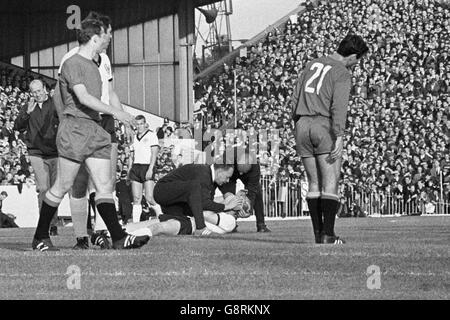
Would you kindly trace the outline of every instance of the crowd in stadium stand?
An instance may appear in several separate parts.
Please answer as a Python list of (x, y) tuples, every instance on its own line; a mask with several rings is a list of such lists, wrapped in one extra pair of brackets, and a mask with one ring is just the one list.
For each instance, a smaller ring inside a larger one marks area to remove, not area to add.
[[(237, 57), (233, 63), (225, 64), (222, 73), (195, 83), (197, 125), (202, 121), (207, 130), (233, 127), (236, 120), (237, 127), (249, 131), (269, 130), (268, 138), (259, 140), (257, 151), (264, 174), (276, 174), (279, 180), (296, 179), (304, 176), (300, 158), (296, 155), (293, 125), (291, 119), (292, 107), (289, 103), (299, 74), (309, 60), (332, 53), (341, 39), (349, 32), (360, 33), (370, 46), (369, 54), (354, 68), (344, 153), (342, 194), (351, 199), (353, 191), (367, 193), (394, 194), (396, 198), (408, 201), (436, 201), (442, 191), (447, 200), (450, 195), (450, 66), (449, 60), (450, 40), (450, 8), (437, 0), (423, 0), (386, 2), (373, 0), (359, 1), (338, 0), (319, 4), (317, 8), (309, 5), (307, 11), (268, 33), (264, 40), (248, 48), (246, 55)], [(29, 164), (26, 149), (19, 133), (11, 129), (18, 110), (27, 102), (27, 77), (12, 74), (0, 69), (0, 151), (1, 155), (0, 184), (20, 184), (33, 182), (33, 171)], [(162, 175), (176, 166), (168, 161), (170, 148), (163, 148), (158, 161)], [(127, 168), (128, 148), (124, 145), (120, 148), (118, 172)], [(165, 124), (159, 131), (160, 137), (169, 137), (177, 129)], [(279, 140), (279, 158), (272, 148), (276, 133)], [(237, 106), (234, 106), (234, 74), (236, 74)], [(119, 126), (118, 135), (123, 136)]]
[[(0, 68), (0, 185), (17, 185), (20, 191), (24, 183), (31, 185), (35, 183), (33, 169), (30, 164), (27, 150), (23, 135), (18, 131), (14, 129), (14, 122), (21, 108), (27, 105), (29, 99), (28, 86), (29, 82), (34, 79), (34, 77), (21, 75), (16, 72), (12, 69), (4, 68)], [(171, 151), (170, 146), (161, 148), (157, 161), (157, 176), (160, 177), (174, 169), (177, 165), (170, 159)], [(128, 169), (130, 150), (125, 142), (123, 128), (117, 124), (117, 133), (120, 145), (117, 172)], [(160, 129), (162, 134), (161, 139), (170, 138), (174, 131), (180, 127), (186, 128), (186, 126), (176, 126), (172, 127), (166, 124)], [(51, 88), (47, 86), (48, 91), (51, 92)]]
[(347, 33), (352, 32), (362, 35), (370, 47), (370, 52), (353, 71), (351, 97), (348, 116), (345, 151), (343, 162), (343, 193), (348, 194), (352, 191), (392, 193), (406, 201), (417, 198), (435, 202), (439, 196), (441, 174), (444, 181), (444, 193), (448, 196), (450, 168), (449, 150), (450, 142), (450, 65), (449, 60), (450, 40), (450, 11), (445, 2), (431, 0), (399, 1), (388, 2), (372, 0), (360, 1), (348, 1), (340, 0), (322, 3), (316, 8), (310, 7), (296, 20), (290, 20), (283, 26), (268, 33), (264, 40), (249, 48), (246, 55), (237, 57), (233, 64), (225, 65), (222, 73), (196, 85), (197, 106), (206, 123), (219, 128), (234, 115), (234, 74), (237, 74), (237, 115), (239, 127), (259, 129), (275, 128), (280, 130), (281, 140), (278, 175), (294, 178), (302, 174), (302, 167), (294, 150), (295, 142), (291, 117), (292, 107), (289, 103), (299, 74), (308, 61), (321, 56), (331, 54), (339, 42)]
[(34, 184), (34, 174), (28, 158), (28, 153), (22, 136), (19, 132), (14, 130), (14, 122), (20, 109), (27, 103), (29, 96), (23, 89), (27, 89), (29, 79), (11, 72), (10, 70), (0, 68), (0, 185), (17, 185), (20, 191), (24, 183), (29, 184)]

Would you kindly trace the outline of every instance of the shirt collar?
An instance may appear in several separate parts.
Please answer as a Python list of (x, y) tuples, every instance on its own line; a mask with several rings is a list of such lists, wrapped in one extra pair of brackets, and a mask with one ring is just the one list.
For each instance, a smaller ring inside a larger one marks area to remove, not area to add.
[(213, 164), (209, 167), (211, 168), (212, 180), (213, 184), (215, 181), (215, 173), (214, 164)]
[(48, 95), (45, 100), (41, 102), (36, 102), (38, 107), (39, 107), (41, 110), (43, 105), (48, 99)]

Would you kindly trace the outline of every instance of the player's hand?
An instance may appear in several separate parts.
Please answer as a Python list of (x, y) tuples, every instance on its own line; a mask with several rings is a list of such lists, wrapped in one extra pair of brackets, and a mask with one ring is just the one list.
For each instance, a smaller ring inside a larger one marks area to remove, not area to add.
[(31, 97), (28, 103), (27, 113), (30, 114), (32, 113), (35, 108), (37, 104), (34, 98), (32, 97)]
[(338, 136), (335, 142), (334, 147), (332, 151), (327, 159), (328, 162), (332, 163), (336, 161), (339, 157), (341, 157), (343, 149), (343, 136)]
[(232, 196), (232, 197), (236, 196), (232, 193), (230, 192), (228, 192), (223, 196), (225, 200), (230, 197)]
[(124, 126), (130, 126), (130, 127), (135, 125), (135, 120), (134, 116), (129, 113), (125, 111), (119, 110), (117, 110), (114, 115), (114, 116), (116, 119), (124, 124)]
[(232, 200), (237, 196), (230, 192), (229, 192), (224, 195), (224, 199), (223, 203), (224, 205), (228, 205), (231, 201)]
[(231, 210), (238, 211), (242, 210), (243, 200), (241, 197), (229, 197), (225, 204), (225, 211)]

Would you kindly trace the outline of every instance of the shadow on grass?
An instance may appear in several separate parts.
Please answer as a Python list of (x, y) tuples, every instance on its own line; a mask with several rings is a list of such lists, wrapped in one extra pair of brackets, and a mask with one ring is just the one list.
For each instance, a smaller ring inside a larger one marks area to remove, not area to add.
[(31, 245), (31, 241), (30, 243), (23, 243), (13, 242), (15, 243), (7, 242), (3, 242), (1, 243), (0, 244), (0, 249), (3, 249), (15, 251), (32, 251)]
[[(232, 235), (228, 234), (226, 235), (209, 236), (206, 238), (196, 237), (192, 237), (192, 239), (206, 240), (209, 239), (219, 240), (234, 241), (240, 241), (263, 243), (289, 244), (315, 244), (311, 241), (300, 241), (285, 240), (279, 239), (255, 238), (250, 238), (237, 235), (233, 234)], [(249, 234), (251, 233), (246, 233)]]

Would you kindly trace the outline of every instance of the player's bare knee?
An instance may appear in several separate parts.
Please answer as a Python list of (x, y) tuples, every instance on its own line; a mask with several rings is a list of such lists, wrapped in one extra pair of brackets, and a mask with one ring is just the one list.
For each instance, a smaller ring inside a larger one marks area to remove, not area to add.
[(338, 185), (336, 184), (327, 184), (329, 185), (325, 185), (322, 190), (323, 193), (332, 194), (338, 195)]
[(320, 192), (320, 187), (318, 183), (309, 183), (309, 190), (307, 191), (312, 192)]
[(70, 190), (71, 186), (69, 184), (63, 185), (59, 184), (61, 185), (56, 186), (56, 185), (49, 189), (50, 192), (55, 196), (59, 198), (63, 198)]
[(95, 188), (96, 193), (99, 194), (112, 194), (113, 192), (112, 187), (107, 184), (103, 185), (97, 186)]

